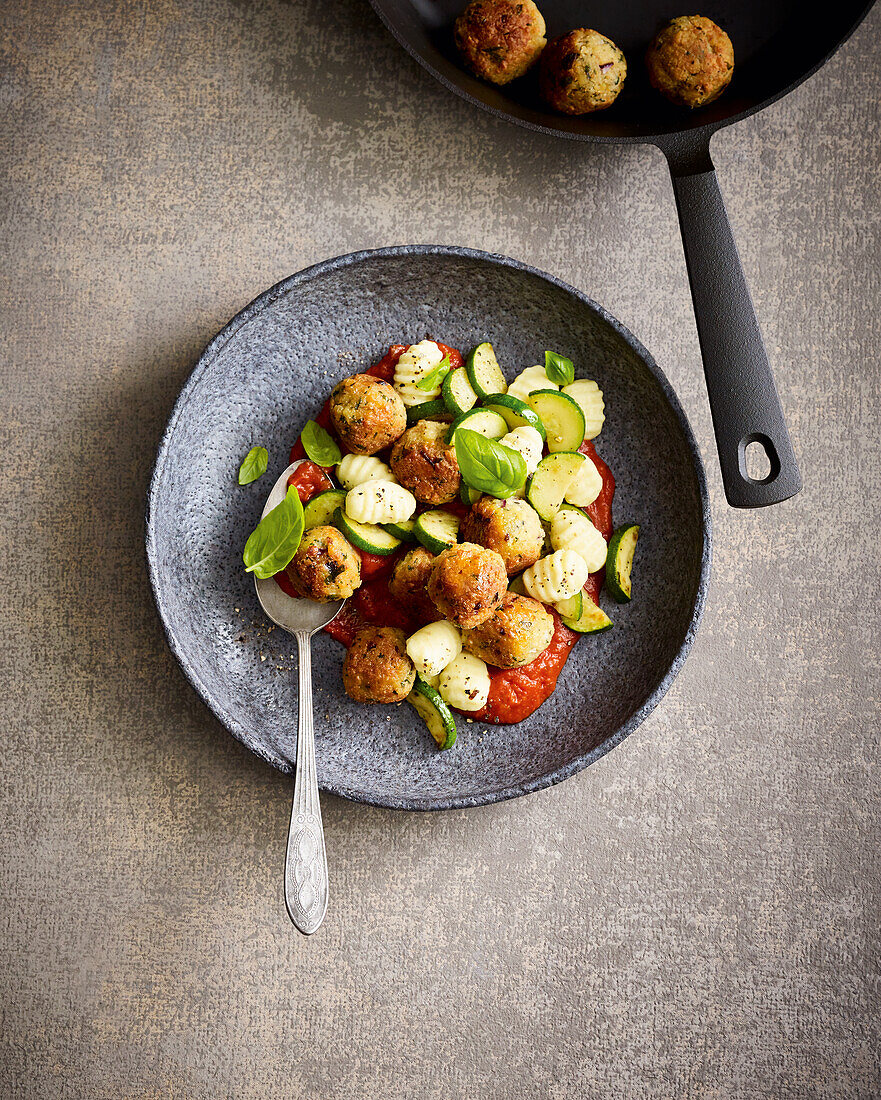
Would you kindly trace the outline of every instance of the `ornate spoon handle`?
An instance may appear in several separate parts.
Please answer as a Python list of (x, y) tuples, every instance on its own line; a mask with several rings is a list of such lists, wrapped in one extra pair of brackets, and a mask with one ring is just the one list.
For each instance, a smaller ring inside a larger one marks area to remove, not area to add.
[(328, 877), (325, 845), (319, 799), (315, 756), (311, 666), (311, 634), (306, 631), (298, 631), (296, 635), (298, 647), (299, 665), (298, 732), (295, 784), (285, 866), (285, 902), (291, 921), (304, 934), (313, 934), (323, 922), (328, 902)]

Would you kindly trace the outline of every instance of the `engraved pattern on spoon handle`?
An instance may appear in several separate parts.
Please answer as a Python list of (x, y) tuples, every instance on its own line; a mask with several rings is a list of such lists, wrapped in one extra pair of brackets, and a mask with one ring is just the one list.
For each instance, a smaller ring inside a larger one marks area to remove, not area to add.
[(307, 935), (315, 932), (324, 919), (328, 901), (328, 883), (326, 853), (319, 798), (315, 753), (311, 666), (311, 635), (303, 631), (296, 634), (299, 660), (298, 734), (295, 784), (285, 866), (285, 902), (291, 920), (300, 931)]

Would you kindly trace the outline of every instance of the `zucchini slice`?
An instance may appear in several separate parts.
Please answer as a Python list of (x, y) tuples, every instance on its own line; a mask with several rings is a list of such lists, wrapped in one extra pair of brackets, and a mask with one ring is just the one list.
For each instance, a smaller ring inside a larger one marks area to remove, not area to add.
[(527, 595), (521, 572), (509, 580), (508, 590), (509, 592), (520, 595)]
[(562, 452), (548, 455), (539, 464), (528, 484), (527, 498), (544, 522), (550, 522), (562, 505), (565, 494), (585, 460), (585, 456), (576, 452)]
[(408, 700), (426, 724), (439, 749), (444, 750), (451, 748), (457, 740), (457, 731), (452, 712), (436, 690), (417, 675), (414, 686), (409, 695)]
[(360, 550), (380, 556), (387, 556), (393, 553), (401, 544), (401, 540), (388, 532), (378, 525), (354, 521), (347, 516), (341, 507), (336, 509), (333, 520), (334, 524), (344, 535), (353, 546)]
[(593, 634), (602, 632), (612, 628), (613, 623), (603, 610), (586, 595), (582, 592), (582, 613), (576, 620), (561, 616), (563, 623), (572, 630), (582, 634)]
[(536, 390), (528, 396), (528, 405), (535, 411), (545, 427), (547, 445), (550, 453), (577, 451), (585, 437), (585, 417), (579, 403), (571, 396), (556, 390)]
[(438, 398), (407, 407), (407, 424), (410, 426), (420, 420), (427, 419), (449, 419), (449, 411), (443, 400)]
[(315, 527), (334, 524), (334, 514), (337, 509), (343, 507), (346, 495), (346, 491), (335, 489), (329, 489), (317, 494), (304, 506), (304, 530), (309, 530)]
[(583, 591), (578, 591), (573, 595), (563, 600), (557, 601), (554, 605), (555, 609), (564, 621), (579, 620), (583, 612), (584, 595)]
[(456, 543), (458, 538), (459, 519), (450, 512), (440, 509), (426, 512), (415, 519), (414, 533), (418, 541), (435, 555), (439, 554), (444, 550)]
[(461, 427), (466, 427), (494, 440), (498, 440), (508, 432), (508, 426), (506, 420), (498, 413), (489, 409), (481, 408), (474, 408), (455, 419), (447, 435), (447, 441), (451, 446), (455, 446), (455, 433)]
[(510, 431), (521, 426), (529, 426), (535, 428), (544, 440), (546, 439), (546, 430), (539, 416), (528, 404), (516, 397), (506, 394), (493, 394), (483, 399), (483, 406), (503, 416)]
[(599, 435), (605, 419), (603, 394), (595, 381), (584, 379), (578, 379), (564, 388), (563, 392), (577, 401), (580, 406), (585, 417), (585, 439), (592, 439)]
[(471, 385), (480, 398), (484, 398), (490, 395), (507, 392), (507, 384), (503, 373), (500, 368), (492, 345), (485, 341), (472, 350), (467, 359), (465, 367)]
[(462, 480), (460, 486), (459, 496), (462, 503), (470, 507), (474, 505), (480, 498), (483, 495), (480, 490), (474, 489), (469, 486)]
[(634, 554), (640, 529), (638, 525), (626, 524), (615, 530), (610, 540), (606, 563), (605, 586), (614, 600), (619, 603), (625, 603), (631, 601), (631, 573)]
[(472, 386), (466, 370), (462, 369), (448, 371), (442, 386), (442, 398), (447, 410), (455, 417), (460, 416), (471, 409), (478, 402), (479, 396)]
[(385, 523), (380, 525), (387, 532), (402, 541), (411, 542), (416, 542), (415, 529), (415, 520), (409, 519), (396, 522)]

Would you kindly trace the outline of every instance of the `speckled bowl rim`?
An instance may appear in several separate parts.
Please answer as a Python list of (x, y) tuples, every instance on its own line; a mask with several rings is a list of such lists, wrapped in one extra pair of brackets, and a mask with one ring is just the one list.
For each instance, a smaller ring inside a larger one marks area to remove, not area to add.
[(155, 542), (155, 507), (172, 437), (178, 421), (200, 379), (230, 338), (245, 324), (291, 290), (315, 278), (369, 260), (418, 255), (447, 256), (489, 262), (540, 278), (570, 295), (608, 324), (630, 347), (653, 374), (677, 418), (694, 467), (700, 500), (703, 543), (700, 573), (690, 622), (683, 640), (665, 675), (643, 704), (617, 731), (589, 752), (538, 778), (475, 795), (420, 800), (369, 796), (332, 783), (321, 786), (326, 793), (381, 808), (426, 811), (464, 808), (494, 803), (532, 793), (565, 780), (603, 757), (637, 728), (657, 706), (682, 668), (695, 637), (703, 614), (709, 582), (712, 553), (712, 529), (706, 473), (693, 431), (671, 384), (646, 349), (621, 322), (585, 294), (556, 277), (510, 257), (465, 247), (438, 245), (400, 245), (353, 252), (314, 264), (272, 286), (239, 312), (206, 347), (178, 396), (160, 443), (148, 492), (146, 515), (146, 547), (148, 571), (153, 596), (168, 645), (194, 689), (227, 730), (256, 755), (277, 769), (279, 764), (269, 756), (248, 729), (239, 724), (201, 680), (166, 620)]

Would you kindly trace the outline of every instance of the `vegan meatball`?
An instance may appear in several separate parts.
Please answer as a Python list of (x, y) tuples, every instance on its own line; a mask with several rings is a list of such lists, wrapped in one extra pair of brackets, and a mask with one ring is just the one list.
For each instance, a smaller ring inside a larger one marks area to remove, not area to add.
[(334, 388), (330, 400), (330, 412), (333, 425), (340, 439), (351, 452), (362, 455), (371, 455), (388, 446), (400, 437), (406, 428), (406, 409), (402, 400), (391, 385), (370, 375), (358, 374), (340, 381)]
[(473, 0), (456, 21), (454, 31), (455, 43), (465, 63), (478, 77), (499, 85), (503, 85), (524, 74), (538, 58), (546, 44), (544, 19), (532, 0)]
[(465, 649), (489, 664), (502, 668), (515, 668), (530, 663), (548, 647), (554, 632), (554, 621), (552, 615), (537, 601), (529, 597), (508, 592), (499, 608), (480, 626), (463, 632), (463, 645)]
[(542, 97), (556, 110), (572, 115), (580, 115), (608, 108), (615, 100), (622, 88), (627, 74), (627, 65), (622, 51), (608, 38), (593, 29), (578, 28), (552, 41), (542, 54), (539, 72), (539, 86)]
[(301, 596), (320, 602), (329, 602), (349, 598), (360, 585), (360, 556), (338, 529), (331, 526), (317, 526), (305, 532), (295, 555), (285, 571), (294, 588)]
[(437, 608), (445, 618), (463, 629), (471, 629), (485, 622), (501, 604), (507, 588), (507, 574), (503, 559), (494, 551), (472, 543), (461, 543), (444, 550), (434, 561), (428, 585), (428, 593)]
[(460, 486), (460, 475), (454, 448), (446, 442), (446, 435), (449, 429), (446, 423), (424, 420), (420, 420), (401, 435), (391, 452), (390, 465), (399, 482), (412, 492), (418, 501), (435, 505), (449, 502), (456, 497)]
[(427, 593), (427, 585), (434, 563), (434, 556), (425, 547), (419, 546), (408, 551), (396, 564), (388, 583), (389, 592), (399, 602), (413, 612), (414, 616), (425, 624), (435, 621), (441, 617)]
[(733, 47), (729, 36), (710, 19), (702, 16), (683, 16), (674, 19), (658, 33), (645, 54), (649, 78), (653, 86), (674, 103), (692, 108), (700, 107), (717, 99), (728, 85), (733, 75), (734, 59)]
[(414, 685), (416, 674), (415, 667), (406, 652), (406, 635), (398, 628), (372, 626), (359, 630), (345, 656), (342, 673), (343, 685), (346, 692), (355, 702), (370, 703), (395, 703), (405, 699)]
[(465, 540), (479, 544), (498, 553), (504, 562), (508, 574), (513, 575), (532, 565), (542, 556), (545, 536), (540, 518), (535, 510), (526, 500), (517, 498), (499, 499), (484, 495), (474, 505), (461, 524), (460, 535)]

